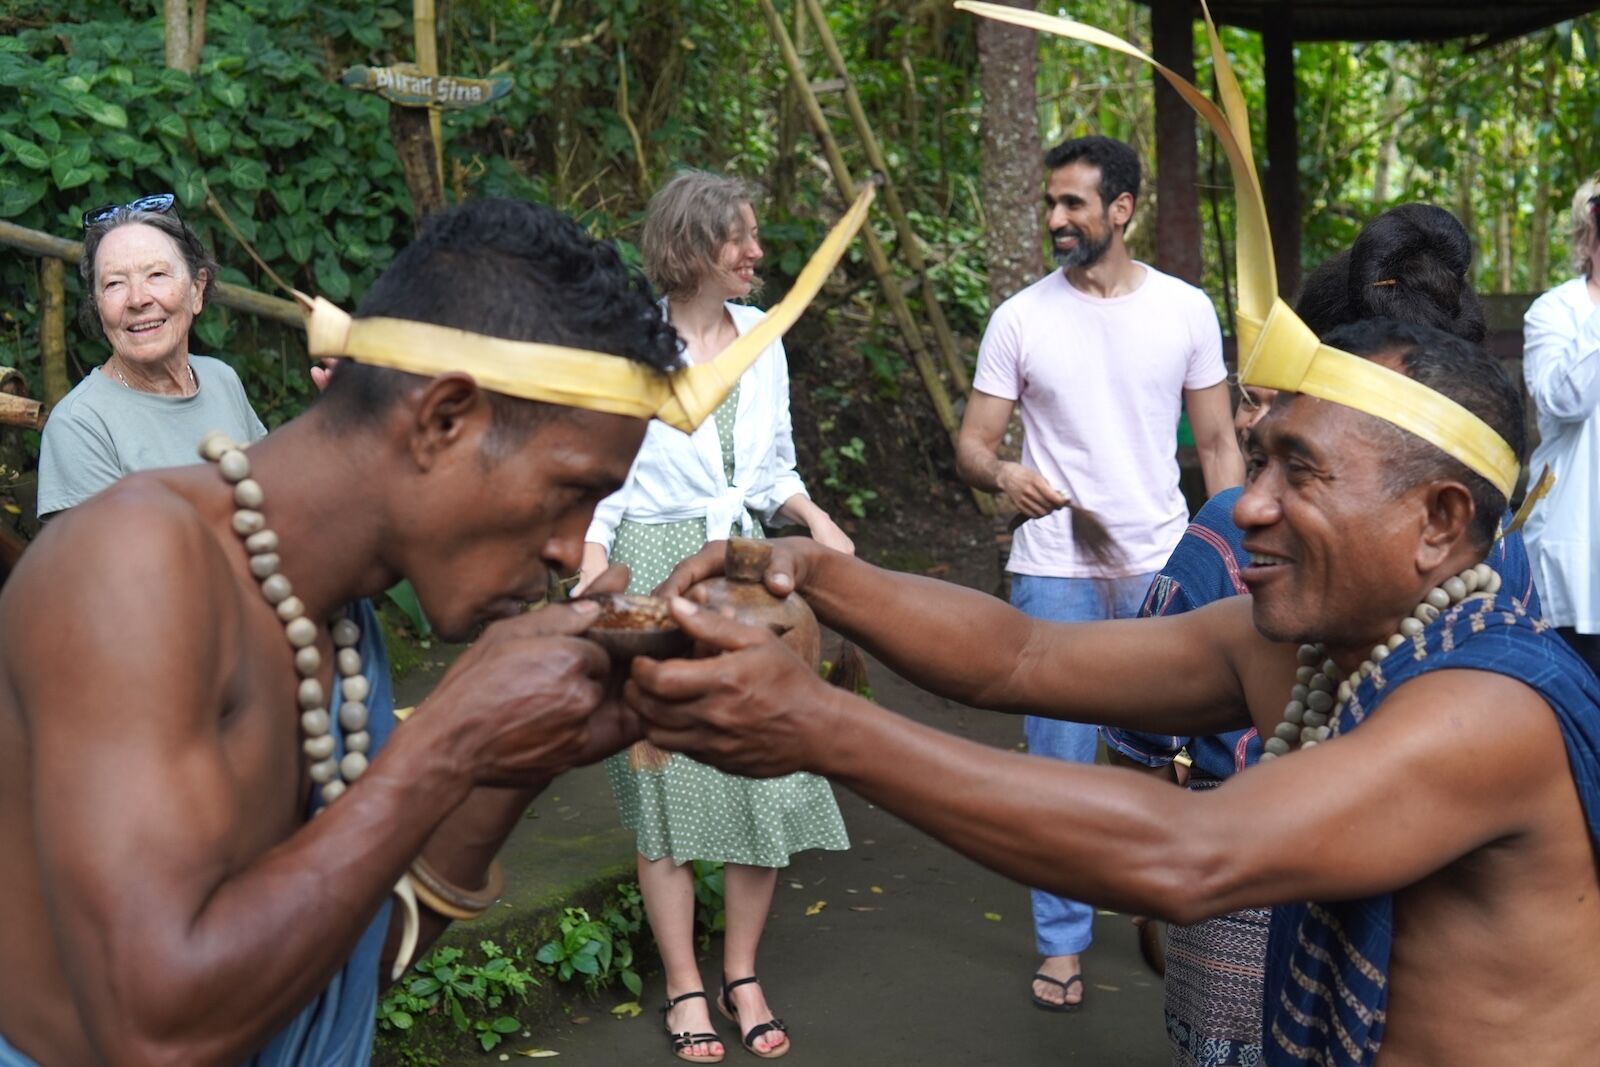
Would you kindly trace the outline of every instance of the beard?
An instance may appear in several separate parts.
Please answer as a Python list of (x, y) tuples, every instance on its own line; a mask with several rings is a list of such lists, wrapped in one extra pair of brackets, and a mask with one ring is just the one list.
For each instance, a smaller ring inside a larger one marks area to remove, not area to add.
[(1091, 240), (1087, 234), (1070, 227), (1063, 227), (1050, 231), (1053, 242), (1069, 236), (1074, 238), (1075, 242), (1072, 248), (1064, 250), (1053, 246), (1053, 256), (1058, 266), (1064, 269), (1083, 268), (1092, 266), (1102, 258), (1111, 244), (1112, 235), (1110, 231), (1099, 241)]

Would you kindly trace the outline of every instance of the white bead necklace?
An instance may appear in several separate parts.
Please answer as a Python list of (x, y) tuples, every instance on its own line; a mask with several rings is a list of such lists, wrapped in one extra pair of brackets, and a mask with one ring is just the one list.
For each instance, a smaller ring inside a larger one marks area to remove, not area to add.
[(1401, 621), (1398, 631), (1383, 643), (1375, 646), (1367, 659), (1343, 681), (1333, 682), (1342, 673), (1321, 644), (1299, 646), (1297, 678), (1284, 712), (1283, 720), (1263, 743), (1260, 761), (1267, 761), (1289, 753), (1296, 747), (1310, 748), (1331, 738), (1339, 711), (1350, 698), (1355, 688), (1392, 652), (1421, 634), (1442, 612), (1476, 595), (1494, 595), (1501, 587), (1501, 576), (1485, 563), (1479, 564), (1429, 590), (1412, 614)]
[[(305, 614), (303, 602), (294, 594), (287, 578), (279, 572), (278, 535), (265, 526), (263, 489), (251, 476), (250, 462), (240, 446), (219, 430), (204, 436), (198, 450), (203, 459), (217, 464), (225, 480), (232, 485), (236, 507), (231, 524), (249, 554), (249, 569), (284, 626), (300, 681), (297, 688), (303, 750), (311, 762), (308, 774), (320, 789), (324, 810), (367, 770), (371, 738), (367, 731), (369, 683), (362, 673), (359, 626), (342, 612), (330, 625), (342, 700), (338, 716), (344, 735), (345, 755), (336, 761), (330, 715), (318, 675), (322, 657), (315, 645), (318, 627)], [(408, 967), (419, 941), (420, 916), (410, 873), (403, 874), (392, 890), (401, 903), (402, 933), (390, 976), (396, 982)]]
[(303, 602), (293, 592), (289, 579), (279, 572), (278, 535), (266, 527), (263, 513), (264, 491), (251, 476), (249, 457), (225, 434), (218, 431), (207, 434), (200, 444), (200, 456), (217, 464), (225, 480), (232, 485), (236, 507), (231, 524), (250, 555), (249, 567), (268, 603), (274, 606), (292, 648), (299, 681), (297, 691), (301, 729), (305, 736), (301, 747), (310, 761), (309, 777), (320, 789), (324, 806), (333, 803), (367, 768), (370, 737), (367, 731), (369, 683), (362, 673), (359, 627), (343, 613), (330, 624), (342, 701), (337, 718), (345, 734), (343, 759), (334, 759), (335, 743), (323, 687), (317, 676), (321, 667), (321, 654), (315, 646), (318, 628), (305, 614)]

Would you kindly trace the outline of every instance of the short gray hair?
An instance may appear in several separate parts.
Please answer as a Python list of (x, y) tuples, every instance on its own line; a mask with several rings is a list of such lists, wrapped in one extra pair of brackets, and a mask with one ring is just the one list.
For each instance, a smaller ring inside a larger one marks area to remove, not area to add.
[(697, 291), (704, 278), (715, 269), (721, 247), (732, 235), (739, 218), (739, 208), (756, 200), (756, 189), (746, 181), (693, 169), (682, 169), (653, 195), (649, 203), (641, 241), (645, 272), (655, 286), (667, 296), (685, 297)]
[(147, 225), (167, 235), (173, 242), (183, 258), (191, 280), (197, 278), (202, 270), (207, 273), (202, 293), (202, 310), (209, 301), (217, 281), (218, 264), (195, 232), (173, 212), (160, 213), (119, 208), (113, 215), (88, 227), (86, 231), (79, 263), (79, 274), (85, 285), (79, 311), (79, 322), (86, 331), (96, 334), (104, 329), (95, 299), (97, 289), (95, 264), (99, 245), (110, 232), (125, 225), (138, 224)]
[(1587, 279), (1591, 272), (1590, 258), (1600, 240), (1600, 234), (1597, 234), (1593, 211), (1589, 202), (1600, 190), (1600, 172), (1581, 183), (1573, 198), (1568, 230), (1569, 252), (1573, 268)]

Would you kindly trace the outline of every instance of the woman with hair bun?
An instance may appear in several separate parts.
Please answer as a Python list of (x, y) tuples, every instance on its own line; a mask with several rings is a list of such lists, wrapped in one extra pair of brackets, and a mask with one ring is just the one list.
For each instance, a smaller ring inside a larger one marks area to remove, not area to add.
[(1600, 569), (1595, 560), (1595, 538), (1600, 529), (1600, 309), (1600, 176), (1600, 172), (1580, 185), (1572, 201), (1569, 234), (1572, 263), (1579, 275), (1542, 295), (1529, 309), (1524, 318), (1524, 380), (1535, 407), (1540, 440), (1526, 468), (1535, 476), (1547, 465), (1555, 477), (1554, 487), (1529, 518), (1524, 531), (1544, 604), (1545, 617), (1592, 668), (1600, 672)]

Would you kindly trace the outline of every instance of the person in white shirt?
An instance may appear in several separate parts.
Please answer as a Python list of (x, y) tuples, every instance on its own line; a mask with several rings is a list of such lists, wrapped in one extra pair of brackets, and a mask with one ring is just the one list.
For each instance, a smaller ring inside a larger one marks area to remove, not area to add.
[[(644, 902), (666, 972), (665, 1024), (674, 1054), (690, 1062), (717, 1062), (725, 1051), (713, 1030), (694, 948), (694, 860), (723, 862), (726, 923), (720, 1009), (737, 1023), (743, 1043), (758, 1056), (771, 1059), (788, 1051), (786, 1027), (774, 1016), (755, 977), (755, 959), (778, 872), (798, 850), (848, 848), (846, 832), (828, 782), (809, 773), (762, 781), (728, 775), (681, 755), (650, 760), (615, 756), (607, 764), (623, 823), (638, 833), (638, 871)], [(649, 593), (683, 559), (712, 539), (761, 536), (763, 522), (786, 520), (804, 525), (819, 544), (853, 553), (853, 542), (809, 497), (795, 467), (786, 357), (781, 341), (772, 342), (709, 421), (689, 435), (653, 421), (625, 486), (598, 506), (586, 539), (581, 589), (617, 560), (630, 566), (630, 592)], [(762, 253), (749, 185), (734, 179), (687, 169), (663, 186), (649, 204), (641, 245), (647, 274), (665, 296), (667, 316), (683, 340), (686, 359), (708, 362), (764, 316), (759, 309), (735, 302), (752, 294)]]
[[(957, 471), (972, 487), (1005, 493), (1026, 520), (1017, 530), (1008, 563), (1013, 606), (1034, 617), (1070, 622), (1136, 616), (1153, 578), (1184, 534), (1188, 518), (1176, 460), (1178, 418), (1187, 411), (1200, 456), (1208, 497), (1242, 482), (1245, 469), (1235, 442), (1218, 319), (1209, 298), (1195, 287), (1131, 258), (1123, 239), (1139, 192), (1140, 164), (1132, 148), (1107, 137), (1069, 140), (1046, 153), (1048, 223), (1060, 268), (996, 308), (980, 346), (978, 365), (958, 441)], [(1079, 956), (1092, 940), (1093, 908), (1037, 889), (1032, 893), (1036, 946), (1043, 960), (1033, 978), (1032, 1000), (1042, 1010), (1075, 1009), (1084, 996)], [(1030, 753), (1092, 763), (1098, 740), (1093, 726), (1028, 716), (1024, 727)], [(1025, 429), (1021, 463), (1000, 461), (997, 447), (1017, 406)], [(1112, 548), (1074, 537), (1073, 507), (1098, 517)]]
[(1524, 530), (1545, 617), (1594, 670), (1600, 671), (1600, 569), (1595, 560), (1594, 538), (1600, 531), (1600, 176), (1599, 172), (1581, 185), (1572, 202), (1570, 241), (1574, 265), (1581, 275), (1543, 294), (1527, 311), (1524, 322), (1524, 379), (1535, 408), (1540, 440), (1527, 467), (1533, 478), (1547, 465), (1555, 476), (1554, 486), (1542, 503), (1533, 509)]

